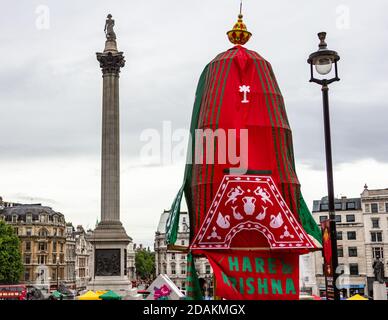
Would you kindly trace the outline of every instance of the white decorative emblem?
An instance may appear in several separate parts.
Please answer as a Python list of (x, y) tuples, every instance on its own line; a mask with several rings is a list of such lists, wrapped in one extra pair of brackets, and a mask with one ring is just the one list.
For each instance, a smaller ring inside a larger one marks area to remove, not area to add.
[(271, 215), (270, 218), (270, 227), (275, 229), (279, 228), (283, 225), (283, 221), (281, 213), (279, 212), (277, 216)]
[(216, 229), (216, 227), (213, 227), (211, 235), (207, 237), (208, 241), (210, 239), (216, 238), (215, 239), (219, 240), (222, 238), (217, 234)]
[(223, 229), (228, 229), (230, 226), (230, 217), (231, 216), (227, 215), (224, 217), (220, 211), (216, 222), (219, 227)]
[[(290, 234), (289, 230), (288, 232), (288, 227), (286, 226), (284, 227), (284, 231), (283, 235), (280, 236), (281, 239), (288, 238), (292, 238), (293, 240), (294, 236), (295, 235)], [(303, 234), (300, 234), (300, 237), (303, 238)]]
[(254, 192), (254, 194), (260, 196), (262, 201), (263, 201), (266, 205), (267, 201), (272, 205), (273, 205), (272, 201), (270, 200), (270, 196), (266, 189), (264, 188), (258, 187)]
[(255, 210), (255, 206), (256, 198), (247, 196), (247, 197), (242, 198), (244, 205), (244, 210), (247, 216), (248, 215), (253, 215), (253, 214)]
[(239, 92), (242, 92), (243, 94), (243, 100), (240, 102), (245, 103), (249, 103), (249, 100), (247, 98), (247, 93), (250, 93), (250, 86), (244, 85), (240, 86), (239, 87)]
[(244, 192), (241, 188), (240, 186), (235, 187), (237, 188), (232, 188), (228, 194), (227, 193), (228, 199), (225, 204), (226, 206), (231, 200), (233, 204), (234, 204), (237, 199), (237, 197), (243, 194), (244, 194)]

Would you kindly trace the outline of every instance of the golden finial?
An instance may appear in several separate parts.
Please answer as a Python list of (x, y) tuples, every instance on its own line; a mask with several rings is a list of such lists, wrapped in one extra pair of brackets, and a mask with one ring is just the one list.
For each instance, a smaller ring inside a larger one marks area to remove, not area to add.
[(248, 31), (246, 26), (243, 22), (242, 7), (242, 0), (240, 3), (240, 12), (238, 16), (238, 20), (236, 24), (234, 25), (233, 29), (227, 32), (227, 35), (230, 42), (236, 45), (243, 45), (248, 42), (252, 34)]

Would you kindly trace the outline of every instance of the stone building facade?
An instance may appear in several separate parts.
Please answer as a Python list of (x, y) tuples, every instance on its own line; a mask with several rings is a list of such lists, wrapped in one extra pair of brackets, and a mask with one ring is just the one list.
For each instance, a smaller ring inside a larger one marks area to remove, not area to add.
[(90, 273), (90, 268), (92, 264), (91, 260), (93, 248), (92, 244), (88, 240), (88, 234), (81, 225), (78, 225), (75, 231), (75, 255), (76, 261), (75, 266), (76, 286), (77, 290), (85, 290), (90, 279), (91, 271)]
[(65, 255), (66, 245), (66, 224), (63, 214), (55, 211), (51, 208), (40, 204), (12, 204), (3, 202), (0, 212), (0, 218), (12, 226), (19, 237), (21, 241), (21, 250), (24, 267), (24, 272), (21, 281), (29, 286), (39, 286), (45, 289), (53, 289), (57, 287), (57, 280), (59, 284), (64, 281), (66, 277), (65, 271), (66, 267)]
[(373, 280), (374, 282), (373, 263), (375, 260), (379, 259), (384, 263), (385, 269), (385, 282), (388, 289), (388, 189), (379, 189), (369, 190), (366, 184), (363, 191), (361, 194), (361, 199), (363, 214), (365, 245), (366, 269), (368, 293), (369, 296), (373, 296)]
[[(155, 240), (154, 245), (155, 253), (156, 275), (165, 274), (176, 284), (178, 288), (185, 292), (186, 288), (187, 255), (185, 252), (173, 250), (168, 250), (166, 242), (166, 231), (165, 227), (169, 212), (165, 210), (161, 215), (155, 236)], [(198, 277), (204, 281), (210, 295), (212, 294), (213, 280), (213, 272), (209, 263), (206, 258), (197, 258), (195, 262), (196, 269), (198, 273)], [(189, 247), (190, 232), (189, 217), (187, 212), (181, 212), (180, 216), (178, 234), (176, 245), (182, 247)]]
[[(343, 197), (340, 199), (335, 199), (335, 208), (337, 232), (338, 259), (340, 270), (343, 274), (339, 277), (339, 286), (343, 297), (347, 297), (357, 293), (363, 294), (366, 293), (367, 277), (367, 268), (365, 256), (365, 245), (364, 222), (360, 198), (349, 198)], [(324, 295), (325, 291), (325, 280), (323, 272), (323, 260), (322, 253), (319, 251), (314, 253), (315, 267), (317, 290), (320, 295)], [(325, 197), (320, 200), (313, 201), (313, 208), (312, 213), (315, 220), (318, 224), (328, 218), (328, 199)]]
[(6, 202), (0, 200), (0, 219), (13, 226), (21, 241), (21, 250), (24, 267), (24, 273), (20, 281), (28, 286), (37, 286), (47, 290), (55, 290), (57, 287), (57, 282), (72, 290), (84, 290), (90, 280), (91, 253), (93, 249), (91, 244), (87, 239), (87, 233), (80, 224), (76, 229), (71, 223), (66, 223), (64, 215), (55, 211), (51, 208), (40, 204), (25, 204)]
[(66, 223), (66, 240), (65, 261), (66, 265), (65, 270), (65, 278), (64, 282), (68, 288), (72, 289), (76, 289), (76, 270), (75, 272), (76, 264), (76, 250), (75, 229), (71, 223)]
[(135, 255), (135, 247), (136, 245), (134, 244), (132, 239), (130, 239), (130, 243), (128, 244), (127, 251), (127, 269), (128, 269), (127, 273), (130, 281), (135, 281), (136, 279), (136, 274)]

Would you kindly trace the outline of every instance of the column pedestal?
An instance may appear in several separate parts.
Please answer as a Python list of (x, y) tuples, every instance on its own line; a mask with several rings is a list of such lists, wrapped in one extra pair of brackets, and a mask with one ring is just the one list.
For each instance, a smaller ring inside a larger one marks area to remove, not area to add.
[(373, 284), (373, 299), (376, 300), (387, 300), (387, 288), (385, 284), (382, 284), (377, 281), (374, 281)]
[(91, 267), (91, 280), (88, 285), (88, 290), (112, 290), (121, 295), (126, 296), (135, 294), (128, 277), (127, 270), (127, 248), (130, 240), (120, 222), (114, 224), (101, 222), (97, 227), (89, 240), (93, 245), (94, 249), (92, 258), (93, 264)]

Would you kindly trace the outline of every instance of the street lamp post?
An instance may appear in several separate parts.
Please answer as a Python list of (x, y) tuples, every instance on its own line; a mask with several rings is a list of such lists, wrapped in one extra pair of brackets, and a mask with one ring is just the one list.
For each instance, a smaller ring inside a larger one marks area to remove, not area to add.
[[(333, 180), (332, 150), (331, 145), (330, 118), (329, 110), (328, 85), (336, 81), (339, 81), (337, 63), (340, 59), (339, 55), (334, 51), (327, 49), (327, 45), (325, 41), (326, 37), (326, 32), (321, 32), (317, 34), (320, 41), (319, 50), (310, 55), (307, 61), (310, 65), (311, 76), (310, 81), (318, 84), (322, 86), (323, 110), (325, 143), (327, 180), (329, 216), (330, 224), (330, 231), (332, 258), (331, 262), (333, 275), (332, 284), (334, 292), (334, 299), (337, 300), (340, 298), (338, 289), (336, 286), (338, 261), (337, 242), (337, 237), (335, 215), (334, 193)], [(334, 77), (327, 80), (325, 76), (329, 75), (334, 65)], [(317, 73), (324, 77), (324, 79), (315, 78), (314, 73), (314, 66)]]

